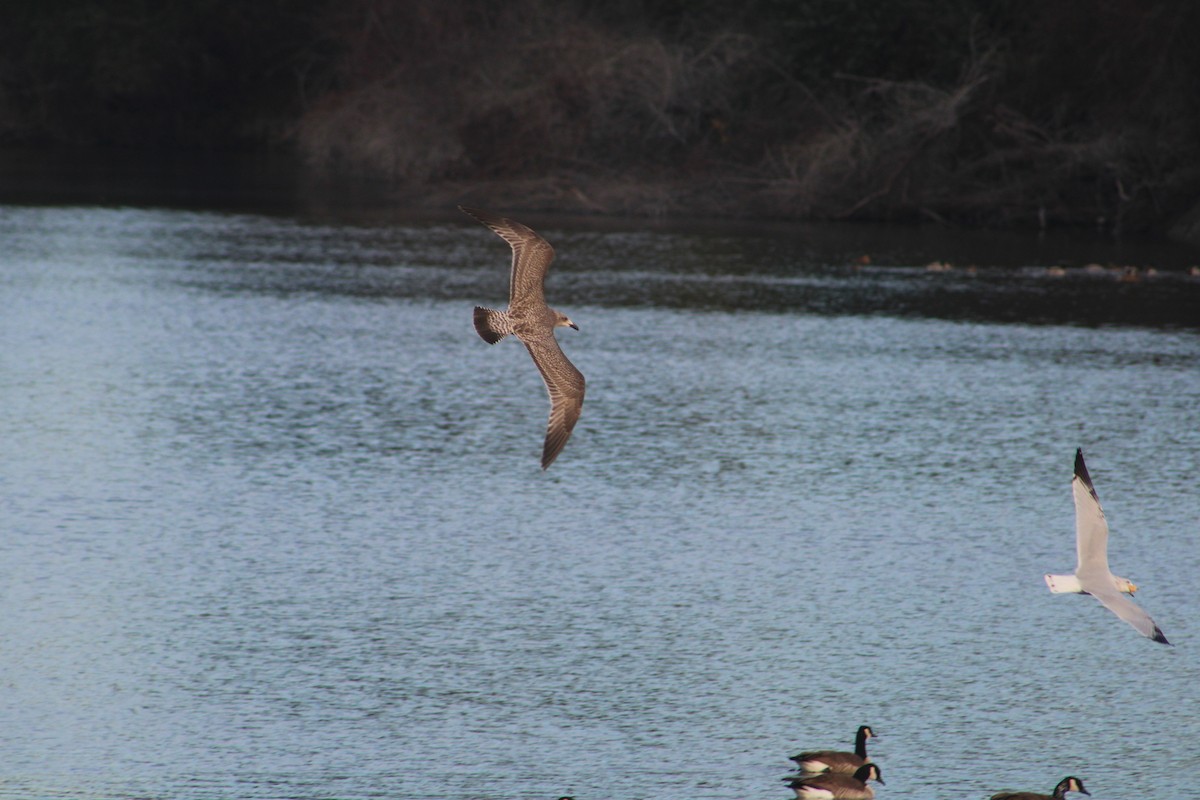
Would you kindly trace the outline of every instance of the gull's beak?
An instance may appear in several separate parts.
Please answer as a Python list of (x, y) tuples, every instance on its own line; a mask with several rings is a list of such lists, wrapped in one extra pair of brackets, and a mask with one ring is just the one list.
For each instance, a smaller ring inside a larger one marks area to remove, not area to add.
[(574, 323), (569, 321), (568, 326), (577, 331), (579, 330), (579, 327)]
[(1132, 596), (1138, 590), (1137, 586), (1131, 583), (1130, 583), (1129, 587), (1129, 591)]

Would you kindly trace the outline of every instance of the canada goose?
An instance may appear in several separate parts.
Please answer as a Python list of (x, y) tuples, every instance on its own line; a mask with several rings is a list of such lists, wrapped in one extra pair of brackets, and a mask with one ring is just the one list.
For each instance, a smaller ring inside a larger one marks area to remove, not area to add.
[(795, 791), (796, 797), (802, 800), (873, 800), (874, 790), (866, 784), (869, 779), (884, 784), (878, 765), (867, 763), (861, 767), (852, 775), (829, 773), (791, 779), (788, 785)]
[(868, 725), (858, 727), (856, 735), (854, 752), (827, 750), (802, 752), (789, 758), (798, 764), (801, 771), (809, 773), (831, 772), (851, 775), (870, 760), (866, 750), (866, 740), (876, 736)]
[(1125, 578), (1114, 576), (1109, 570), (1107, 554), (1108, 530), (1106, 519), (1083, 458), (1081, 449), (1077, 449), (1072, 486), (1076, 515), (1077, 568), (1073, 575), (1045, 574), (1044, 579), (1052, 593), (1077, 593), (1090, 594), (1116, 615), (1130, 624), (1143, 635), (1163, 644), (1170, 644), (1161, 630), (1146, 612), (1122, 593), (1134, 593), (1138, 588)]
[(474, 308), (474, 325), (480, 337), (490, 344), (495, 344), (509, 334), (515, 335), (526, 347), (543, 378), (551, 403), (551, 407), (541, 463), (544, 471), (555, 460), (565, 445), (580, 415), (585, 393), (585, 378), (563, 353), (554, 335), (556, 327), (579, 328), (566, 315), (547, 306), (544, 296), (544, 280), (554, 255), (552, 246), (531, 229), (510, 219), (483, 211), (460, 206), (460, 210), (487, 226), (510, 245), (512, 252), (508, 310), (504, 311), (480, 307)]
[(1031, 792), (1003, 792), (992, 795), (990, 800), (1063, 800), (1067, 791), (1075, 791), (1090, 796), (1090, 792), (1085, 789), (1079, 778), (1072, 776), (1068, 776), (1058, 783), (1050, 795)]

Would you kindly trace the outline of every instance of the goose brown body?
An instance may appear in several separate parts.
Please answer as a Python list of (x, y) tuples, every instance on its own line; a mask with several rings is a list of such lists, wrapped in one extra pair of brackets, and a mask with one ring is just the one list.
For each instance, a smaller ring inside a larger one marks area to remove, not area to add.
[(877, 765), (869, 763), (859, 768), (853, 775), (826, 773), (793, 779), (788, 784), (795, 792), (797, 798), (801, 800), (874, 800), (874, 790), (867, 783), (868, 779), (884, 783)]
[(869, 726), (863, 725), (858, 728), (855, 739), (855, 747), (854, 752), (830, 750), (806, 751), (790, 757), (790, 759), (796, 762), (802, 771), (812, 773), (828, 772), (851, 775), (864, 765), (870, 762), (866, 749), (866, 741), (876, 735)]
[(1068, 776), (1058, 783), (1051, 794), (1043, 794), (1031, 792), (1003, 792), (992, 795), (990, 800), (1063, 800), (1067, 791), (1074, 791), (1090, 796), (1090, 792), (1085, 789), (1080, 779), (1074, 776)]

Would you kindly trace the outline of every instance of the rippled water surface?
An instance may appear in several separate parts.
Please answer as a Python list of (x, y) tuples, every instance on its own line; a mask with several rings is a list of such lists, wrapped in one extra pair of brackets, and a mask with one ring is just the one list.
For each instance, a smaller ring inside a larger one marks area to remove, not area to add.
[[(852, 229), (698, 230), (537, 222), (560, 252), (547, 294), (582, 327), (558, 337), (589, 383), (583, 416), (566, 450), (547, 473), (537, 467), (548, 404), (525, 350), (511, 341), (488, 348), (471, 329), (471, 306), (505, 302), (507, 247), (472, 220), (370, 222), (171, 210), (0, 207), (0, 796), (16, 798), (678, 798), (787, 798), (788, 755), (809, 747), (848, 747), (858, 724), (873, 725), (882, 799), (984, 797), (1005, 787), (1048, 792), (1063, 775), (1080, 774), (1095, 798), (1176, 797), (1200, 769), (1200, 540), (1200, 281), (1174, 263), (1153, 274), (1083, 269), (1091, 254), (1036, 260), (979, 251), (944, 273), (926, 270), (923, 242), (870, 242)], [(1041, 574), (1074, 568), (1071, 466), (1081, 445), (1113, 529), (1109, 558), (1176, 646), (1152, 644), (1087, 597), (1049, 595)]]

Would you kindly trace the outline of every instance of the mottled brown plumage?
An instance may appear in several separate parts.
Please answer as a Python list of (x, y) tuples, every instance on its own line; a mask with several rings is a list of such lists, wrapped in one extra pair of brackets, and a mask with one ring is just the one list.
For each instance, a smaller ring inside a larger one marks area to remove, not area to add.
[(555, 254), (552, 246), (531, 229), (510, 219), (481, 210), (458, 206), (461, 210), (487, 226), (509, 244), (513, 252), (510, 276), (509, 305), (506, 311), (477, 307), (474, 311), (474, 324), (479, 336), (492, 345), (510, 334), (516, 336), (527, 348), (544, 381), (551, 403), (551, 407), (542, 456), (542, 468), (546, 469), (561, 452), (580, 416), (585, 392), (585, 378), (563, 353), (554, 335), (555, 327), (579, 328), (565, 315), (547, 306), (544, 295), (544, 279)]

